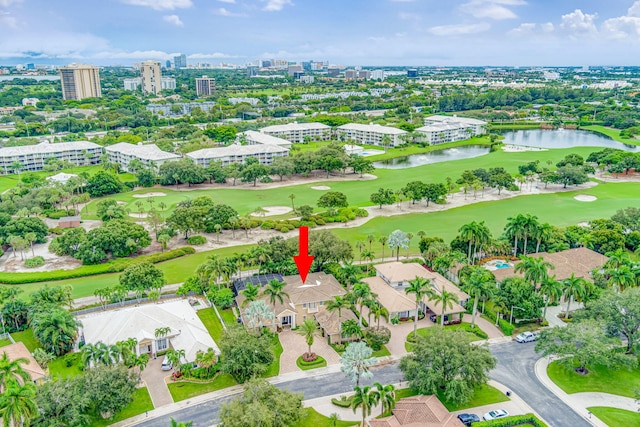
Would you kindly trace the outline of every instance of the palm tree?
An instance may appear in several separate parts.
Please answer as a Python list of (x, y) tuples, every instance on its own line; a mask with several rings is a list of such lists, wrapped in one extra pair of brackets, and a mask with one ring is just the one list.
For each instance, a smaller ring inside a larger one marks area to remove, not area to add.
[(543, 223), (538, 226), (534, 231), (533, 237), (537, 240), (536, 247), (536, 253), (540, 252), (540, 246), (543, 241), (547, 241), (551, 238), (553, 231), (553, 227), (548, 223)]
[(362, 338), (362, 328), (357, 321), (353, 319), (349, 319), (341, 323), (340, 327), (342, 334), (349, 339), (354, 336), (358, 338)]
[(343, 266), (339, 268), (339, 272), (342, 277), (342, 281), (347, 285), (347, 289), (357, 281), (357, 276), (360, 271), (358, 267), (352, 264), (352, 262), (345, 262)]
[(372, 409), (374, 407), (377, 405), (379, 398), (379, 393), (370, 386), (365, 386), (361, 388), (357, 385), (354, 389), (355, 394), (352, 399), (351, 404), (354, 414), (359, 407), (362, 411), (362, 426), (365, 427), (366, 425), (366, 417), (371, 415)]
[(523, 236), (523, 214), (519, 214), (514, 217), (508, 217), (506, 226), (504, 231), (506, 236), (512, 236), (514, 240), (514, 244), (513, 255), (517, 257), (518, 243), (519, 239)]
[(360, 240), (356, 241), (355, 245), (359, 252), (359, 262), (362, 263), (362, 252), (366, 245), (367, 244), (363, 241)]
[(373, 315), (374, 319), (377, 323), (377, 328), (380, 328), (380, 318), (384, 318), (385, 320), (389, 321), (389, 312), (387, 308), (386, 308), (381, 304), (377, 301), (374, 302), (376, 303), (372, 305), (369, 309), (369, 313)]
[(264, 300), (259, 299), (251, 302), (245, 312), (244, 316), (246, 325), (251, 328), (255, 328), (260, 336), (262, 332), (262, 328), (267, 324), (268, 320), (272, 326), (276, 323), (274, 321), (275, 317), (274, 313)]
[(338, 314), (338, 321), (341, 327), (342, 324), (341, 319), (343, 309), (347, 309), (351, 307), (351, 303), (347, 298), (337, 295), (325, 305), (326, 310), (332, 312), (337, 310)]
[(169, 362), (171, 362), (173, 367), (174, 371), (179, 371), (180, 369), (181, 362), (185, 357), (185, 351), (184, 349), (174, 350), (176, 349), (172, 349), (168, 350), (165, 357), (166, 357)]
[(36, 392), (36, 388), (34, 384), (29, 382), (21, 384), (16, 381), (11, 381), (0, 397), (0, 418), (2, 418), (4, 427), (17, 426), (29, 426), (32, 419), (38, 415), (38, 408), (35, 402)]
[(370, 252), (372, 248), (372, 244), (376, 239), (375, 235), (368, 235), (366, 239), (369, 245), (369, 250)]
[(381, 242), (382, 248), (382, 262), (384, 262), (384, 254), (385, 246), (388, 240), (388, 237), (386, 236), (381, 236), (378, 240), (380, 244)]
[(547, 279), (549, 270), (555, 269), (554, 265), (546, 261), (541, 257), (536, 258), (522, 255), (520, 256), (521, 262), (515, 265), (514, 271), (517, 273), (524, 272), (524, 279), (532, 283), (535, 288), (545, 280)]
[(417, 277), (409, 281), (409, 286), (404, 290), (408, 294), (415, 294), (415, 305), (414, 328), (414, 338), (417, 338), (417, 330), (418, 318), (419, 306), (425, 296), (431, 298), (435, 296), (435, 291), (431, 282), (421, 277)]
[(263, 291), (262, 294), (268, 297), (269, 301), (273, 306), (275, 311), (276, 300), (282, 305), (284, 301), (284, 297), (290, 297), (284, 290), (286, 283), (275, 279), (273, 279), (268, 282)]
[(558, 302), (562, 296), (563, 292), (563, 282), (557, 281), (555, 275), (549, 278), (548, 278), (542, 282), (539, 288), (539, 293), (545, 296), (545, 304), (543, 312), (543, 318), (546, 319), (546, 313), (549, 303), (554, 302)]
[(477, 311), (478, 302), (481, 297), (485, 298), (491, 295), (493, 290), (495, 289), (495, 278), (491, 272), (480, 266), (473, 266), (471, 272), (471, 273), (462, 280), (463, 288), (470, 296), (474, 297), (474, 302), (472, 312), (472, 318), (471, 327), (474, 328)]
[(171, 423), (170, 426), (171, 427), (192, 427), (193, 423), (193, 421), (183, 422), (179, 422), (174, 419), (175, 418), (170, 418)]
[(635, 275), (631, 269), (628, 265), (621, 265), (620, 267), (607, 270), (607, 273), (609, 276), (608, 282), (613, 288), (616, 292), (625, 291), (623, 290), (627, 288), (636, 284), (636, 279)]
[(339, 420), (340, 420), (340, 416), (337, 413), (333, 412), (335, 413), (331, 413), (328, 418), (329, 420), (329, 421), (333, 427), (336, 427)]
[(384, 386), (378, 382), (375, 382), (374, 385), (378, 394), (378, 399), (381, 405), (381, 415), (392, 410), (395, 406), (396, 400), (395, 387), (391, 384)]
[(359, 283), (354, 284), (351, 294), (352, 295), (354, 304), (359, 305), (359, 325), (362, 326), (363, 325), (362, 321), (363, 315), (362, 313), (365, 302), (367, 300), (373, 299), (377, 297), (377, 294), (373, 293), (370, 288), (368, 284), (361, 282), (357, 282)]
[(252, 285), (251, 283), (247, 283), (246, 289), (242, 290), (241, 293), (245, 299), (242, 301), (241, 306), (243, 308), (248, 304), (253, 301), (254, 301), (258, 298), (260, 291), (260, 285)]
[(453, 303), (457, 302), (458, 298), (456, 294), (449, 292), (443, 289), (441, 293), (436, 293), (433, 299), (436, 305), (440, 304), (442, 306), (441, 313), (441, 326), (444, 326), (444, 320), (445, 312), (447, 308), (453, 308)]
[(583, 278), (577, 278), (573, 272), (571, 276), (563, 281), (564, 287), (564, 296), (567, 301), (567, 309), (565, 315), (565, 319), (567, 319), (569, 315), (570, 309), (570, 305), (573, 300), (580, 301), (586, 297), (587, 289), (587, 281)]
[(132, 366), (137, 368), (138, 370), (138, 379), (140, 382), (141, 378), (141, 374), (142, 372), (146, 367), (149, 361), (149, 355), (147, 354), (142, 354), (140, 355), (135, 357), (131, 360), (132, 364)]
[(97, 364), (100, 358), (100, 353), (98, 348), (94, 344), (88, 343), (82, 347), (81, 351), (82, 357), (86, 366), (91, 366)]
[(608, 269), (616, 269), (624, 265), (628, 265), (630, 261), (630, 257), (628, 252), (623, 249), (616, 249), (618, 250), (607, 252), (605, 255), (609, 258), (605, 265)]
[(58, 356), (65, 354), (73, 347), (78, 331), (79, 321), (63, 309), (56, 309), (51, 311), (42, 313), (31, 319), (32, 328), (36, 337), (43, 345), (46, 350)]
[(27, 365), (30, 361), (25, 358), (18, 358), (10, 360), (6, 352), (3, 352), (0, 358), (0, 391), (5, 389), (13, 382), (18, 382), (22, 385), (31, 381), (30, 375), (23, 369), (22, 365)]
[(408, 232), (407, 231), (406, 236), (408, 240), (407, 253), (407, 260), (409, 257), (410, 247), (412, 238), (414, 237), (414, 234), (410, 232)]
[(315, 320), (307, 317), (298, 329), (298, 334), (304, 337), (305, 341), (308, 346), (308, 351), (307, 355), (311, 357), (311, 347), (313, 344), (315, 337), (318, 333), (318, 326)]
[(294, 199), (296, 198), (295, 194), (292, 193), (288, 196), (291, 200), (292, 206), (292, 210), (296, 211), (295, 210)]

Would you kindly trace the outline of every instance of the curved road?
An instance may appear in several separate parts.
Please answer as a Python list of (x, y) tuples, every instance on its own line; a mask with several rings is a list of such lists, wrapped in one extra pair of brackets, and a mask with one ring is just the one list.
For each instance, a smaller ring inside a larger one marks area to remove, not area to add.
[[(543, 385), (535, 375), (534, 366), (539, 357), (534, 351), (534, 343), (522, 344), (510, 342), (492, 345), (490, 349), (498, 361), (497, 367), (490, 373), (490, 377), (508, 387), (516, 393), (553, 427), (590, 427), (591, 423), (576, 413)], [(279, 383), (277, 387), (296, 392), (303, 392), (306, 400), (330, 395), (350, 392), (353, 389), (342, 373), (338, 372), (310, 378), (300, 379)], [(221, 404), (234, 397), (229, 396), (185, 408), (166, 416), (153, 419), (137, 424), (146, 427), (165, 427), (170, 424), (171, 416), (178, 421), (193, 421), (193, 427), (207, 427), (217, 422), (217, 417)], [(384, 384), (400, 382), (403, 378), (396, 362), (388, 365), (373, 369), (374, 380)]]

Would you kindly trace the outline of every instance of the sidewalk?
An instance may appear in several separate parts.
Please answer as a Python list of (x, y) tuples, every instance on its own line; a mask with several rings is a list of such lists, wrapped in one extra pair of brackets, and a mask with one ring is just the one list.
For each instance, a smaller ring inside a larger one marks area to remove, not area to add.
[[(552, 327), (558, 326), (559, 327), (564, 327), (568, 325), (556, 316), (566, 309), (566, 302), (562, 302), (562, 303), (556, 306), (551, 306), (547, 308), (546, 316), (546, 320), (549, 322), (549, 326)], [(585, 307), (583, 304), (579, 302), (572, 302), (571, 307), (571, 311), (580, 309)]]
[(543, 384), (548, 389), (580, 415), (588, 422), (595, 426), (602, 427), (607, 427), (607, 425), (588, 411), (587, 407), (598, 406), (602, 406), (623, 409), (636, 412), (638, 407), (634, 399), (630, 398), (606, 393), (594, 392), (590, 392), (567, 394), (550, 379), (547, 373), (547, 369), (550, 362), (550, 358), (540, 358), (535, 365), (535, 373), (537, 377)]

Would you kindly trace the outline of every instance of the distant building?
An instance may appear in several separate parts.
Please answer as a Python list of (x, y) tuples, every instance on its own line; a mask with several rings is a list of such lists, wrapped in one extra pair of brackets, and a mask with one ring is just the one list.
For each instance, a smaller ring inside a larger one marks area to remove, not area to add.
[(78, 175), (73, 174), (69, 174), (61, 172), (55, 175), (47, 177), (46, 179), (48, 182), (55, 183), (63, 184), (67, 183), (70, 179), (79, 177), (78, 176)]
[(337, 128), (337, 133), (342, 139), (355, 141), (360, 144), (369, 145), (383, 146), (385, 137), (389, 138), (388, 147), (395, 147), (406, 143), (402, 136), (408, 133), (406, 131), (392, 127), (373, 124), (366, 124), (348, 123)]
[(61, 161), (68, 161), (78, 166), (90, 165), (99, 163), (102, 152), (102, 147), (94, 143), (86, 141), (74, 141), (55, 143), (43, 142), (36, 145), (9, 147), (0, 148), (0, 172), (6, 174), (13, 173), (12, 165), (17, 162), (21, 163), (22, 167), (22, 171), (36, 171), (43, 170), (47, 158), (56, 158)]
[(226, 147), (216, 148), (208, 148), (194, 151), (186, 154), (186, 157), (191, 158), (197, 164), (207, 167), (213, 162), (219, 162), (224, 166), (234, 163), (244, 164), (247, 158), (252, 157), (256, 158), (261, 164), (270, 165), (276, 157), (284, 157), (289, 155), (289, 149), (280, 146), (267, 144), (249, 145), (234, 144)]
[(21, 100), (23, 106), (30, 106), (35, 107), (39, 100), (38, 98), (23, 98), (22, 101)]
[(185, 54), (180, 54), (182, 55), (175, 56), (174, 59), (174, 68), (177, 70), (183, 68), (187, 68), (187, 59)]
[[(217, 105), (215, 102), (190, 102), (192, 103), (156, 104), (148, 104), (145, 109), (155, 114), (161, 114), (165, 116), (177, 116), (191, 113), (194, 108), (198, 108), (204, 112), (208, 112)], [(179, 108), (179, 111), (173, 111)]]
[(169, 69), (172, 68), (171, 65), (171, 61), (169, 60), (167, 60), (165, 64), (165, 68)]
[(99, 68), (94, 66), (81, 64), (71, 64), (67, 66), (58, 68), (61, 81), (63, 100), (81, 100), (87, 98), (102, 97), (99, 70)]
[(161, 150), (154, 144), (131, 144), (122, 142), (105, 147), (105, 151), (109, 158), (110, 162), (119, 164), (122, 170), (129, 171), (129, 164), (132, 160), (137, 159), (148, 168), (159, 168), (164, 162), (169, 161), (177, 160), (181, 157), (177, 154), (166, 152)]
[(358, 72), (355, 70), (345, 70), (344, 75), (345, 79), (349, 80), (353, 80), (357, 78)]
[(161, 90), (175, 90), (176, 88), (176, 79), (171, 77), (161, 77)]
[(485, 134), (487, 122), (475, 119), (453, 116), (434, 115), (424, 119), (425, 126), (415, 129), (417, 141), (425, 142), (432, 145), (468, 139), (474, 136)]
[(197, 96), (210, 96), (214, 94), (216, 89), (216, 83), (215, 78), (210, 78), (204, 75), (200, 78), (196, 78), (196, 90)]
[(141, 80), (142, 90), (144, 94), (152, 94), (156, 95), (160, 92), (161, 88), (161, 81), (162, 77), (161, 73), (160, 62), (156, 61), (145, 61), (140, 64)]
[(371, 72), (371, 79), (375, 80), (379, 80), (381, 81), (385, 79), (385, 74), (384, 70), (375, 70)]
[(71, 228), (76, 228), (80, 226), (81, 221), (81, 217), (79, 216), (67, 216), (65, 217), (61, 217), (58, 222), (58, 227), (62, 229)]
[(302, 83), (306, 84), (310, 84), (314, 83), (315, 79), (314, 76), (310, 76), (305, 75), (301, 76), (300, 75), (299, 82)]
[(327, 69), (327, 73), (328, 77), (338, 77), (340, 73), (340, 69), (336, 67), (331, 67)]
[(290, 77), (294, 77), (295, 75), (295, 73), (304, 73), (303, 67), (300, 65), (289, 65), (288, 68), (288, 76)]
[(371, 75), (372, 75), (371, 71), (367, 70), (359, 70), (357, 74), (357, 78), (360, 79), (368, 80), (371, 79)]
[(228, 101), (233, 105), (235, 105), (239, 103), (247, 103), (253, 106), (257, 105), (260, 101), (260, 99), (256, 98), (251, 98), (245, 97), (247, 98), (228, 98)]
[(138, 77), (134, 78), (125, 78), (123, 81), (124, 90), (135, 91), (139, 89), (137, 88), (141, 85), (142, 81), (141, 77)]
[(273, 136), (263, 133), (251, 130), (239, 133), (236, 139), (237, 142), (245, 141), (247, 145), (274, 145), (290, 149), (292, 144), (291, 142), (285, 139)]
[(416, 69), (408, 69), (407, 72), (407, 77), (410, 78), (417, 78), (418, 76), (418, 70)]
[(331, 130), (330, 126), (320, 123), (313, 122), (311, 123), (290, 123), (282, 125), (276, 125), (265, 127), (260, 129), (260, 132), (269, 135), (276, 137), (283, 138), (294, 143), (302, 143), (309, 139), (317, 141), (320, 140), (327, 140), (331, 138)]

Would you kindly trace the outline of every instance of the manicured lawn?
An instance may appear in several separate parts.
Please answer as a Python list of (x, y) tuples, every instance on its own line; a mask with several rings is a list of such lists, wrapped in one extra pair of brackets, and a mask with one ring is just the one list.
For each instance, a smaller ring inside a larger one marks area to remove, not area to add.
[(608, 407), (589, 407), (588, 410), (610, 427), (621, 427), (636, 426), (640, 425), (640, 413), (626, 410)]
[(222, 325), (220, 321), (213, 308), (206, 308), (206, 309), (197, 310), (197, 314), (200, 319), (215, 342), (219, 342), (222, 337), (224, 330)]
[(438, 393), (438, 397), (449, 411), (454, 411), (481, 406), (503, 402), (511, 400), (506, 395), (499, 390), (489, 385), (483, 385), (475, 389), (472, 399), (467, 402), (462, 404), (454, 404), (445, 400), (441, 392)]
[(12, 343), (8, 340), (3, 339), (1, 340), (0, 341), (0, 347), (6, 346), (11, 344)]
[(71, 366), (66, 366), (65, 356), (62, 356), (56, 359), (49, 363), (49, 372), (52, 377), (62, 378), (73, 377), (81, 374), (82, 355), (78, 354), (74, 362)]
[(31, 329), (26, 329), (25, 331), (17, 332), (12, 333), (11, 335), (15, 342), (23, 342), (29, 351), (32, 352), (37, 348), (41, 347), (40, 343), (36, 339)]
[(279, 335), (275, 334), (272, 340), (272, 347), (274, 355), (274, 361), (269, 367), (265, 373), (262, 377), (267, 378), (277, 376), (279, 375), (280, 365), (280, 357), (283, 352), (283, 348), (279, 340)]
[(182, 381), (169, 383), (168, 387), (173, 399), (175, 402), (187, 399), (196, 396), (236, 385), (238, 384), (231, 375), (219, 373), (211, 382), (199, 383)]
[(372, 355), (374, 357), (381, 357), (390, 356), (391, 354), (387, 347), (383, 345), (381, 349), (377, 351), (374, 351)]
[[(305, 418), (298, 423), (296, 427), (334, 427), (334, 424), (326, 417), (318, 412), (312, 408), (304, 408)], [(355, 426), (359, 425), (359, 423), (351, 421), (336, 421), (335, 427), (344, 427)]]
[[(466, 328), (470, 326), (470, 323), (466, 322), (461, 322), (463, 323), (452, 325), (446, 325), (445, 329), (450, 331), (454, 330), (459, 331), (463, 331), (465, 335), (469, 342), (471, 342), (486, 339), (484, 336), (479, 336), (473, 333), (466, 330)], [(440, 327), (439, 324), (429, 327), (419, 328), (417, 331), (418, 336), (424, 337), (428, 337), (433, 334), (436, 328)], [(413, 330), (407, 336), (405, 344), (406, 351), (412, 351), (413, 345), (408, 339), (413, 337)], [(479, 333), (484, 333), (477, 324), (475, 329), (479, 331)]]
[(625, 144), (636, 145), (640, 145), (640, 140), (627, 138), (622, 138), (620, 135), (620, 130), (608, 127), (597, 125), (590, 125), (588, 126), (582, 126), (581, 129), (593, 131), (607, 136), (614, 140), (621, 142)]
[(310, 370), (318, 368), (326, 367), (327, 363), (325, 359), (320, 356), (316, 356), (318, 357), (314, 363), (309, 365), (306, 365), (302, 364), (302, 356), (301, 356), (296, 360), (296, 364), (302, 371)]
[(634, 390), (640, 389), (640, 368), (636, 368), (632, 370), (622, 369), (611, 369), (605, 366), (595, 366), (589, 367), (589, 375), (583, 375), (578, 374), (572, 369), (567, 369), (556, 361), (549, 365), (547, 372), (552, 381), (567, 393), (592, 392), (602, 392), (635, 398)]
[(97, 427), (106, 426), (146, 412), (154, 409), (149, 393), (146, 387), (136, 388), (133, 394), (133, 401), (114, 416), (113, 419), (107, 420), (100, 419), (98, 420), (93, 420), (91, 425)]
[(235, 315), (232, 309), (228, 309), (224, 310), (219, 310), (220, 315), (227, 326), (233, 325), (237, 323)]

